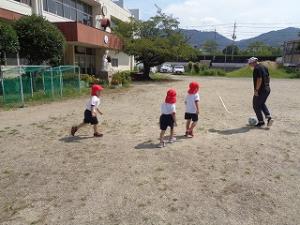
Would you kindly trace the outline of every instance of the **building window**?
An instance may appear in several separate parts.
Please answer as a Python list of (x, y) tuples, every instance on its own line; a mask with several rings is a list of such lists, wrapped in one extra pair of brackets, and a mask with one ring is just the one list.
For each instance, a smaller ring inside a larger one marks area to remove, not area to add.
[(112, 67), (118, 67), (118, 58), (112, 58), (112, 62), (110, 63), (112, 63)]
[(26, 4), (30, 6), (31, 6), (31, 0), (13, 0), (24, 4)]
[(82, 74), (89, 74), (94, 75), (96, 72), (96, 50), (91, 48), (87, 48), (80, 46), (75, 46), (75, 64), (79, 66)]
[(78, 0), (43, 0), (44, 6), (44, 10), (55, 14), (71, 20), (77, 21), (84, 24), (91, 26), (93, 25), (92, 12), (92, 6)]

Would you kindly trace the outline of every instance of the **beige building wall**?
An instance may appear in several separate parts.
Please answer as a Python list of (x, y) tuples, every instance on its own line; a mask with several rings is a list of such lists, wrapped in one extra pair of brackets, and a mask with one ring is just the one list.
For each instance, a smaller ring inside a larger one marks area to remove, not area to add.
[(29, 6), (25, 4), (17, 2), (18, 1), (10, 0), (0, 0), (0, 8), (1, 8), (14, 12), (25, 15), (31, 15), (32, 13), (32, 8)]
[[(31, 15), (34, 13), (40, 15), (44, 17), (48, 20), (53, 23), (58, 22), (67, 22), (71, 20), (43, 10), (43, 0), (32, 0), (32, 8), (29, 5), (12, 0), (0, 0), (0, 8), (2, 8), (14, 12), (25, 15)], [(107, 14), (106, 18), (111, 19), (112, 16), (119, 19), (123, 21), (130, 21), (131, 13), (127, 10), (119, 6), (110, 0), (81, 0), (84, 2), (92, 6), (93, 12), (93, 23), (96, 28), (100, 29), (100, 19), (104, 18), (102, 14), (102, 7), (106, 6), (107, 10)], [(110, 51), (109, 54), (112, 58), (117, 58), (119, 67), (114, 67), (115, 71), (128, 70), (133, 69), (134, 58), (125, 54), (126, 53)], [(75, 60), (74, 43), (69, 43), (66, 48), (64, 63), (67, 64), (74, 64)], [(102, 67), (102, 63), (104, 52), (106, 49), (98, 47), (96, 50), (96, 67), (97, 73)], [(107, 32), (111, 32), (108, 28)], [(80, 45), (80, 43), (77, 44)]]

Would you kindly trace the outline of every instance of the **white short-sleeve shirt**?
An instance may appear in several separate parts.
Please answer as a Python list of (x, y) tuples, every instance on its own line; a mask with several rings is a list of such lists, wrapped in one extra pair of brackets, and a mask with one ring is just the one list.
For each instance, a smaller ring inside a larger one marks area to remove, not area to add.
[(161, 113), (165, 115), (169, 115), (175, 113), (176, 113), (176, 106), (175, 104), (163, 103), (161, 106)]
[(100, 98), (96, 96), (92, 96), (88, 102), (86, 106), (86, 109), (90, 111), (92, 111), (92, 107), (94, 107), (98, 108), (100, 104)]
[(197, 94), (189, 94), (187, 95), (185, 100), (186, 108), (186, 113), (190, 113), (194, 114), (198, 111), (197, 110), (195, 102), (197, 101), (200, 101), (200, 97), (199, 93), (195, 93)]

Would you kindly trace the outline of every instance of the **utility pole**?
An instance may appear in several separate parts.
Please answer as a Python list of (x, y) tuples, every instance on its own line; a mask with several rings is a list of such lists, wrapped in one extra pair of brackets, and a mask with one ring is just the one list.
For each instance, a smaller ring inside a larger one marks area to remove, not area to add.
[(153, 5), (156, 7), (158, 15), (159, 14), (161, 14), (162, 13), (162, 9), (156, 4)]
[(232, 62), (233, 60), (234, 46), (236, 38), (237, 38), (236, 34), (236, 30), (237, 26), (236, 22), (234, 22), (234, 26), (232, 38), (232, 47), (231, 58)]

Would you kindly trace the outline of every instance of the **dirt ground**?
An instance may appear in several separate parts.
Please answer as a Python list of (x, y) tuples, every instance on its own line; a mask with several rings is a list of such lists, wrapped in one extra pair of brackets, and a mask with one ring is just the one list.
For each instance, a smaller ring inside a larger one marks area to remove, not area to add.
[[(300, 224), (300, 96), (300, 80), (272, 80), (272, 93), (268, 103), (274, 115), (275, 122), (271, 130), (259, 129), (250, 129), (246, 125), (248, 118), (254, 115), (251, 104), (252, 94), (252, 79), (204, 78), (186, 78), (170, 83), (144, 83), (134, 84), (132, 88), (111, 94), (104, 94), (102, 101), (103, 116), (101, 120), (101, 128), (104, 134), (103, 138), (93, 138), (91, 126), (81, 129), (74, 138), (69, 136), (70, 126), (81, 121), (87, 98), (83, 98), (20, 109), (13, 111), (0, 111), (0, 225), (160, 225), (296, 225)], [(159, 131), (158, 120), (160, 113), (160, 105), (169, 86), (177, 89), (178, 95), (177, 111), (178, 123), (176, 130), (178, 141), (162, 149), (157, 149)], [(193, 139), (184, 139), (184, 99), (188, 84), (192, 79), (201, 82), (201, 109), (199, 126)], [(231, 113), (227, 113), (220, 102), (219, 94)]]

